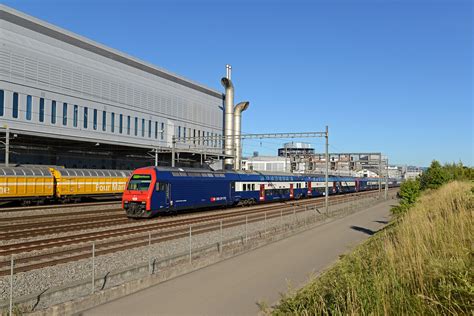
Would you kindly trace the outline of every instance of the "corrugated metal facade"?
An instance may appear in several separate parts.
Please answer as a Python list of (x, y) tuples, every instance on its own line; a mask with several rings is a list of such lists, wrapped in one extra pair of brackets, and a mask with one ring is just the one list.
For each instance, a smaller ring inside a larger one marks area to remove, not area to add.
[[(7, 124), (10, 128), (45, 136), (144, 147), (171, 147), (171, 136), (222, 136), (223, 125), (222, 94), (96, 43), (0, 5), (0, 89), (3, 93), (3, 98), (0, 102), (0, 126)], [(205, 147), (222, 147), (217, 141)]]

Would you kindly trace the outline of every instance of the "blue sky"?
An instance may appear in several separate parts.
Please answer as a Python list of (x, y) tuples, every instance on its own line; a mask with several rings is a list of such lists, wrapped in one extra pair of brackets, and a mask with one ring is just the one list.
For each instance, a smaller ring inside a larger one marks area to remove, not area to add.
[[(322, 131), (327, 124), (330, 129), (330, 152), (383, 151), (393, 163), (427, 166), (433, 158), (445, 162), (462, 160), (465, 164), (474, 165), (473, 133), (473, 2), (469, 0), (389, 0), (261, 1), (51, 1), (8, 1), (4, 4), (221, 91), (220, 79), (225, 73), (225, 63), (233, 65), (233, 80), (236, 90), (236, 102), (249, 100), (250, 106), (243, 116), (243, 132), (250, 133)], [(267, 139), (260, 141), (244, 141), (244, 155), (258, 150), (261, 154), (275, 154), (278, 146), (286, 140)], [(322, 140), (310, 140), (319, 152), (324, 150)]]

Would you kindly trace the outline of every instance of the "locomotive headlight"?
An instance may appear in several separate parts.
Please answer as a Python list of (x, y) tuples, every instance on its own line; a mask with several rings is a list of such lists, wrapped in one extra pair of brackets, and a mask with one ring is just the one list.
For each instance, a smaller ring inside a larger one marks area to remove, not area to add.
[(144, 201), (142, 201), (141, 204), (146, 204), (146, 202)]

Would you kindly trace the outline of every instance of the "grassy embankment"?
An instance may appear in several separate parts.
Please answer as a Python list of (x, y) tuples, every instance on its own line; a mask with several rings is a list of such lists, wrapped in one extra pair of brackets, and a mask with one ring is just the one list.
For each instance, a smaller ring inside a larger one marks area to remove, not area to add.
[(451, 182), (436, 190), (426, 192), (404, 213), (398, 216), (390, 226), (376, 234), (366, 242), (344, 257), (330, 269), (298, 291), (283, 298), (279, 305), (271, 312), (276, 315), (285, 314), (311, 315), (330, 314), (390, 314), (394, 315), (411, 314), (423, 315), (428, 314), (472, 314), (474, 310), (474, 295), (473, 238), (474, 232), (473, 209), (474, 203), (473, 185), (466, 182)]

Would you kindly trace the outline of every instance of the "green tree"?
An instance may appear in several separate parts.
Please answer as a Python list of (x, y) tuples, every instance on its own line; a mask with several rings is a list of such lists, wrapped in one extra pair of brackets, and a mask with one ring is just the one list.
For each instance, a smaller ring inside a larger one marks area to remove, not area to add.
[(429, 168), (421, 175), (420, 180), (420, 186), (421, 190), (432, 189), (437, 189), (445, 183), (449, 182), (452, 178), (446, 167), (442, 167), (439, 161), (433, 160)]
[(421, 190), (420, 189), (420, 183), (417, 179), (415, 180), (411, 179), (406, 181), (401, 184), (399, 193), (400, 201), (399, 205), (392, 208), (392, 214), (401, 214), (405, 212), (415, 203), (417, 199), (420, 195)]

